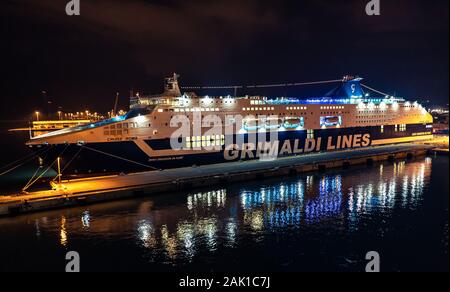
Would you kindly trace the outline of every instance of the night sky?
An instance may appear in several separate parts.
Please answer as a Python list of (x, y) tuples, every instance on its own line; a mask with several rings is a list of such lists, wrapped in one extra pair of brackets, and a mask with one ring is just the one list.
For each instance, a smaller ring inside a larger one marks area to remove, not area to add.
[[(73, 111), (88, 109), (105, 112), (113, 107), (116, 91), (121, 93), (121, 107), (126, 108), (130, 89), (147, 93), (162, 92), (163, 78), (175, 72), (181, 74), (182, 85), (214, 85), (259, 84), (337, 79), (348, 73), (365, 77), (365, 83), (383, 91), (416, 100), (430, 99), (433, 104), (448, 104), (449, 61), (448, 0), (381, 0), (381, 16), (366, 16), (365, 9), (368, 0), (328, 1), (322, 0), (272, 1), (240, 0), (190, 1), (184, 0), (145, 1), (141, 0), (81, 0), (81, 16), (67, 16), (65, 12), (66, 0), (6, 0), (1, 3), (1, 112), (3, 119), (20, 119), (43, 107), (42, 90), (47, 91), (54, 104)], [(329, 88), (291, 88), (287, 93), (285, 89), (239, 93), (302, 96), (324, 94)], [(211, 94), (229, 94), (225, 90)]]

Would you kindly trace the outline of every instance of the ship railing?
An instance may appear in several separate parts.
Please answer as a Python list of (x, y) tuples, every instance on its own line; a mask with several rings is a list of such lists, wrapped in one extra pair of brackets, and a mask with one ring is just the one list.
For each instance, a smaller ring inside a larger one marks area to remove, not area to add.
[(60, 135), (73, 133), (95, 128), (106, 126), (115, 123), (123, 121), (125, 118), (125, 116), (117, 116), (117, 117), (110, 119), (98, 122), (67, 128), (66, 128), (39, 136), (33, 137), (33, 139), (41, 138), (52, 137)]

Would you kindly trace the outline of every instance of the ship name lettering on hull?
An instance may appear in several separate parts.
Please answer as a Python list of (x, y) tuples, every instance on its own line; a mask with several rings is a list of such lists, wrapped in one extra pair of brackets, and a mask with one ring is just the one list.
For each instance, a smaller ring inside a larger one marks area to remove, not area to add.
[(241, 145), (233, 144), (226, 147), (224, 153), (224, 157), (227, 161), (261, 158), (275, 158), (278, 156), (284, 156), (300, 154), (305, 154), (315, 152), (359, 148), (369, 147), (371, 144), (371, 138), (370, 134), (358, 134), (354, 135), (347, 135), (330, 137), (326, 138), (326, 146), (324, 142), (325, 138), (319, 137), (312, 139), (307, 139), (303, 140), (299, 139), (291, 140), (269, 142), (249, 143), (245, 143)]

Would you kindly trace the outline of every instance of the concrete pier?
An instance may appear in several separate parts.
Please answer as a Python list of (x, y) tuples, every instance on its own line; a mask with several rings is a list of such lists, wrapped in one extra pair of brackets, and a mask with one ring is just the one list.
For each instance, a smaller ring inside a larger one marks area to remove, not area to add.
[(316, 171), (325, 171), (332, 168), (345, 168), (353, 165), (370, 164), (382, 161), (392, 161), (399, 159), (411, 158), (425, 155), (435, 147), (430, 145), (408, 144), (393, 145), (344, 151), (323, 153), (280, 158), (274, 161), (259, 161), (233, 162), (222, 164), (147, 172), (134, 174), (99, 177), (67, 181), (63, 181), (61, 185), (53, 184), (52, 189), (28, 194), (16, 194), (0, 197), (0, 216), (6, 216), (51, 209), (75, 206), (82, 204), (90, 204), (100, 202), (190, 189), (209, 186), (255, 180), (279, 176), (295, 175), (301, 173)]

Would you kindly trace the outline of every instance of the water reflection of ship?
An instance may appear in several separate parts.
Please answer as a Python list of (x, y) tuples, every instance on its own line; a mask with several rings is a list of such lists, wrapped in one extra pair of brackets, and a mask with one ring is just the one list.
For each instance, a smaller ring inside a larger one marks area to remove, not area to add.
[[(392, 165), (380, 165), (366, 171), (343, 174), (318, 174), (305, 176), (287, 183), (278, 183), (264, 187), (249, 187), (238, 192), (238, 196), (228, 194), (236, 192), (231, 188), (202, 192), (188, 195), (183, 202), (177, 201), (168, 208), (161, 208), (156, 201), (134, 202), (126, 203), (120, 202), (112, 204), (114, 215), (108, 216), (95, 215), (97, 208), (101, 213), (101, 207), (94, 206), (82, 212), (79, 218), (72, 219), (60, 218), (52, 221), (36, 222), (36, 234), (41, 234), (48, 229), (56, 229), (60, 233), (62, 246), (68, 246), (72, 236), (85, 235), (102, 238), (112, 238), (118, 234), (127, 234), (153, 253), (163, 250), (166, 256), (171, 259), (182, 258), (193, 258), (200, 248), (215, 251), (220, 245), (235, 246), (240, 235), (248, 231), (263, 234), (273, 229), (302, 228), (315, 224), (326, 223), (330, 220), (349, 231), (356, 230), (361, 220), (369, 215), (380, 215), (387, 218), (393, 214), (395, 208), (414, 210), (421, 202), (424, 188), (431, 175), (431, 158), (421, 162), (399, 162)], [(129, 210), (135, 210), (132, 214)]]
[(379, 165), (379, 176), (369, 175), (362, 180), (364, 183), (354, 185), (351, 177), (364, 175), (362, 174), (354, 174), (343, 179), (341, 175), (324, 175), (320, 177), (314, 175), (308, 176), (304, 179), (290, 184), (283, 184), (269, 188), (251, 192), (246, 191), (241, 194), (241, 205), (245, 213), (244, 222), (258, 230), (269, 228), (300, 227), (302, 223), (309, 224), (315, 223), (338, 216), (348, 216), (349, 228), (364, 214), (379, 212), (389, 216), (395, 207), (414, 209), (418, 206), (421, 200), (424, 186), (431, 173), (431, 160), (427, 158), (425, 162), (406, 166), (406, 161), (396, 163), (386, 171), (386, 165)]

